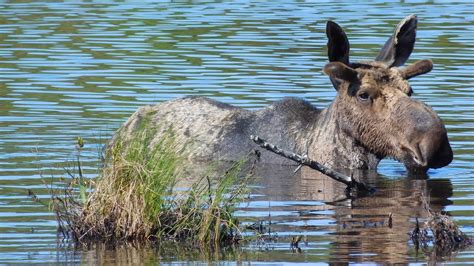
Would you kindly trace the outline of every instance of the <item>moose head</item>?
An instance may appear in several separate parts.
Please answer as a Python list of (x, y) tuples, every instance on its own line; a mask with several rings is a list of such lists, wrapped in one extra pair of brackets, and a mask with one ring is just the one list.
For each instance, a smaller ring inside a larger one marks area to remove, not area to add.
[(433, 64), (430, 60), (421, 60), (405, 67), (400, 67), (406, 62), (413, 50), (416, 36), (417, 19), (415, 15), (411, 15), (402, 20), (377, 56), (374, 61), (360, 62), (356, 63), (350, 62), (349, 53), (349, 42), (345, 33), (341, 27), (332, 21), (327, 22), (328, 51), (329, 63), (324, 67), (324, 71), (330, 78), (333, 85), (337, 91), (337, 95), (333, 105), (337, 110), (338, 116), (338, 123), (342, 130), (379, 158), (390, 157), (402, 162), (410, 170), (425, 171), (429, 168), (439, 168), (447, 165), (453, 160), (453, 154), (448, 139), (446, 130), (441, 119), (429, 106), (411, 97), (413, 91), (407, 80), (432, 70)]

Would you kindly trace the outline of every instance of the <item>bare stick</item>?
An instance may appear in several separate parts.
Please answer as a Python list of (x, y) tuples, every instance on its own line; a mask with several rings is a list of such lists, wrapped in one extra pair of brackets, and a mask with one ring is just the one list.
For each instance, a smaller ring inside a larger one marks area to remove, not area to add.
[(304, 156), (283, 150), (259, 137), (251, 135), (250, 137), (257, 145), (281, 156), (285, 157), (298, 163), (301, 165), (305, 165), (324, 174), (328, 176), (336, 181), (343, 183), (349, 188), (354, 188), (369, 191), (373, 190), (365, 185), (365, 184), (358, 181), (351, 177), (338, 172), (331, 169), (317, 162), (310, 159), (306, 156)]

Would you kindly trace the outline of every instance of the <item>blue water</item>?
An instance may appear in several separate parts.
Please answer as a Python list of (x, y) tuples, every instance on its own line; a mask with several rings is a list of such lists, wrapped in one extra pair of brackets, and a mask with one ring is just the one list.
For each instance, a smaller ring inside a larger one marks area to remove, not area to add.
[[(474, 236), (474, 130), (474, 79), (473, 75), (474, 53), (474, 5), (467, 1), (454, 4), (444, 1), (430, 1), (347, 3), (278, 1), (266, 3), (241, 1), (220, 3), (194, 2), (56, 3), (26, 3), (14, 1), (0, 4), (0, 263), (20, 262), (145, 263), (219, 260), (225, 262), (400, 262), (432, 262), (428, 255), (416, 253), (406, 234), (418, 214), (416, 196), (420, 190), (430, 193), (433, 208), (449, 212), (467, 234)], [(217, 254), (183, 251), (179, 247), (156, 249), (124, 248), (113, 250), (98, 245), (88, 249), (74, 249), (70, 243), (58, 243), (55, 216), (49, 209), (28, 197), (29, 189), (45, 202), (49, 199), (50, 176), (64, 175), (63, 162), (73, 160), (75, 139), (79, 135), (87, 141), (83, 157), (86, 174), (91, 178), (96, 174), (99, 147), (138, 107), (189, 95), (201, 95), (250, 109), (258, 109), (286, 96), (302, 97), (323, 109), (336, 95), (322, 69), (327, 60), (326, 53), (325, 20), (335, 20), (345, 28), (351, 42), (352, 61), (373, 59), (400, 19), (413, 13), (418, 15), (419, 23), (416, 46), (410, 62), (421, 59), (433, 59), (436, 68), (430, 73), (413, 79), (414, 97), (431, 105), (445, 122), (455, 155), (453, 163), (447, 167), (429, 172), (430, 180), (409, 180), (401, 164), (387, 160), (381, 163), (375, 183), (381, 192), (372, 198), (334, 203), (334, 195), (318, 195), (319, 183), (308, 180), (273, 180), (271, 175), (260, 182), (251, 201), (238, 212), (242, 219), (269, 222), (277, 241), (256, 242)], [(399, 211), (398, 229), (364, 227), (362, 221), (382, 222), (390, 211)], [(445, 260), (455, 263), (473, 263), (473, 249), (454, 254)], [(300, 253), (291, 250), (288, 243), (294, 235), (303, 235), (308, 238)]]

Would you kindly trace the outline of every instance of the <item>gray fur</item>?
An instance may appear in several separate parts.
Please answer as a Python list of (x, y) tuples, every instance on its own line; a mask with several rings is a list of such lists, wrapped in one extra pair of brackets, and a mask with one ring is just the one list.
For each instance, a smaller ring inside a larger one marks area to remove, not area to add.
[[(257, 135), (282, 148), (300, 153), (311, 155), (314, 159), (331, 166), (336, 166), (354, 168), (375, 168), (378, 161), (372, 156), (367, 156), (365, 150), (343, 134), (334, 134), (339, 130), (334, 122), (330, 109), (321, 111), (306, 101), (296, 98), (286, 98), (258, 111), (250, 111), (202, 97), (187, 97), (155, 105), (142, 107), (133, 115), (128, 120), (114, 137), (112, 143), (118, 139), (128, 139), (145, 117), (152, 117), (147, 128), (155, 129), (159, 132), (151, 141), (151, 146), (159, 142), (164, 132), (170, 127), (180, 148), (185, 147), (185, 155), (189, 160), (206, 161), (210, 160), (233, 161), (241, 158), (258, 147), (250, 140), (249, 135)], [(267, 151), (259, 149), (262, 154), (261, 158), (264, 163), (287, 164), (293, 164), (290, 160), (274, 155)], [(351, 153), (347, 158), (343, 159), (342, 154)]]

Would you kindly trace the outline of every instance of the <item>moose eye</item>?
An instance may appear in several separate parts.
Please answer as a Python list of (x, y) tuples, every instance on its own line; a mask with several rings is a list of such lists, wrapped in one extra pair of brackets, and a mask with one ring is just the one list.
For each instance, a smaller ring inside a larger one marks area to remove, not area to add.
[(357, 96), (359, 100), (364, 102), (369, 100), (370, 99), (370, 95), (366, 92), (362, 92), (357, 95)]

